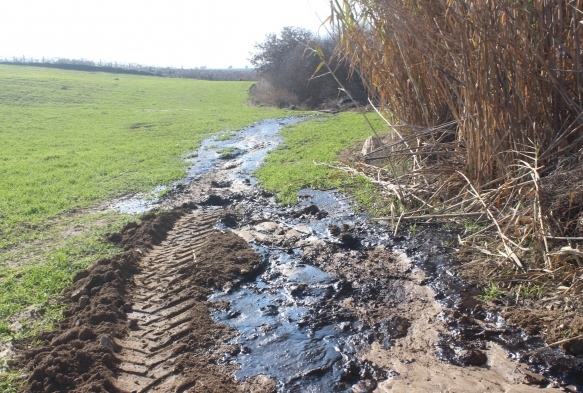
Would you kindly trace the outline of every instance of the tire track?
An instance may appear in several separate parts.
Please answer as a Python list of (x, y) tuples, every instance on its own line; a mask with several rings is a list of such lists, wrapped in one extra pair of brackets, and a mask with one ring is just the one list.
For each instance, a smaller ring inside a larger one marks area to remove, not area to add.
[(179, 220), (167, 235), (166, 239), (147, 253), (139, 263), (140, 273), (134, 276), (134, 289), (130, 298), (131, 310), (127, 313), (131, 330), (128, 336), (121, 340), (113, 340), (116, 352), (115, 356), (120, 362), (117, 368), (117, 379), (113, 384), (120, 392), (184, 392), (195, 386), (195, 382), (187, 381), (175, 366), (177, 358), (187, 347), (186, 343), (192, 330), (191, 324), (193, 319), (192, 310), (197, 300), (192, 297), (188, 290), (191, 285), (189, 271), (197, 265), (197, 258), (202, 248), (211, 241), (217, 221), (223, 213), (221, 210), (199, 214), (190, 214)]

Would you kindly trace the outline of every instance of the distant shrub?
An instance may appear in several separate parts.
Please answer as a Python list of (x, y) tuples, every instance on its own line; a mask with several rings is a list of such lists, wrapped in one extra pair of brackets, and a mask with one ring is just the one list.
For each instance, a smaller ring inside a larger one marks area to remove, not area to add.
[(249, 60), (254, 66), (260, 81), (250, 92), (251, 99), (256, 103), (281, 106), (296, 105), (308, 108), (316, 108), (325, 106), (333, 107), (346, 98), (346, 93), (340, 91), (339, 86), (331, 74), (327, 74), (327, 68), (321, 68), (317, 75), (313, 75), (322, 60), (309, 48), (320, 47), (329, 65), (334, 71), (336, 76), (357, 101), (366, 101), (366, 91), (359, 77), (354, 74), (351, 78), (349, 65), (342, 62), (334, 56), (335, 44), (331, 38), (319, 38), (309, 31), (302, 28), (292, 27), (284, 27), (279, 36), (275, 34), (268, 34), (265, 41), (254, 46), (256, 50)]

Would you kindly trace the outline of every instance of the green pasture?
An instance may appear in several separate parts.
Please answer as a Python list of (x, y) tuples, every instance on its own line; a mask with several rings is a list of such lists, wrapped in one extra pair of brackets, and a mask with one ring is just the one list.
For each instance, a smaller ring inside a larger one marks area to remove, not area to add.
[[(372, 213), (382, 213), (382, 208), (386, 207), (386, 201), (382, 201), (375, 187), (363, 177), (350, 175), (325, 165), (317, 165), (313, 163), (326, 164), (331, 164), (335, 162), (340, 152), (367, 138), (372, 135), (372, 131), (361, 113), (345, 112), (334, 116), (319, 118), (284, 129), (281, 134), (284, 138), (283, 143), (270, 153), (256, 174), (262, 186), (267, 189), (275, 192), (278, 200), (286, 204), (291, 204), (297, 202), (297, 191), (303, 188), (316, 188), (321, 189), (338, 188), (350, 193), (362, 207), (367, 209)], [(387, 128), (381, 119), (369, 113), (368, 117), (377, 131), (385, 133)]]
[(166, 184), (183, 176), (185, 167), (183, 155), (211, 133), (241, 128), (263, 118), (285, 116), (285, 111), (267, 108), (250, 107), (246, 104), (249, 82), (218, 82), (58, 70), (0, 65), (0, 227), (0, 250), (21, 236), (21, 228), (75, 208), (90, 206), (98, 201), (134, 192), (148, 190), (159, 184)]
[(40, 329), (45, 329), (60, 318), (62, 309), (58, 297), (76, 272), (98, 259), (119, 251), (104, 242), (104, 233), (116, 230), (133, 217), (88, 209), (101, 202), (130, 193), (149, 191), (159, 184), (167, 184), (184, 176), (186, 166), (184, 158), (202, 139), (220, 131), (228, 133), (262, 119), (286, 116), (286, 111), (268, 108), (250, 107), (246, 104), (249, 82), (218, 82), (85, 72), (0, 65), (0, 341), (31, 336)]

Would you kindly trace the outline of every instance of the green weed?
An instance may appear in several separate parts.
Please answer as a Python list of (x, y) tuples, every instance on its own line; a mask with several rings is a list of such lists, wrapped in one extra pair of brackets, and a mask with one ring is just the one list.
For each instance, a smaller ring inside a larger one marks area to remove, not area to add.
[(501, 289), (496, 283), (492, 282), (490, 282), (488, 286), (484, 288), (483, 293), (482, 295), (478, 295), (478, 298), (483, 301), (488, 301), (496, 299), (499, 299), (506, 296), (507, 292)]
[[(112, 212), (93, 215), (81, 215), (72, 219), (64, 219), (55, 222), (40, 235), (40, 239), (31, 244), (23, 244), (11, 251), (0, 253), (0, 341), (30, 337), (42, 330), (50, 330), (53, 323), (62, 317), (63, 306), (55, 300), (71, 282), (74, 275), (77, 271), (86, 267), (98, 259), (110, 256), (120, 250), (103, 241), (105, 233), (118, 230), (129, 218)], [(77, 228), (78, 232), (69, 234), (71, 228)]]
[(170, 193), (170, 189), (168, 188), (164, 188), (156, 194), (156, 198), (154, 199), (161, 199), (168, 195)]
[(235, 147), (230, 146), (228, 147), (227, 147), (216, 152), (220, 155), (227, 155), (233, 153), (235, 151)]
[(533, 285), (529, 283), (528, 285), (521, 288), (520, 292), (520, 296), (528, 298), (540, 298), (546, 293), (546, 289), (544, 284), (542, 285)]
[(469, 235), (477, 232), (487, 226), (482, 222), (476, 220), (468, 219), (463, 221), (464, 231), (464, 235)]
[(228, 132), (222, 133), (216, 137), (216, 140), (219, 141), (225, 141), (230, 139), (237, 134), (233, 131)]
[(0, 374), (0, 391), (4, 393), (16, 393), (20, 391), (24, 382), (21, 378), (21, 374), (14, 372), (5, 372)]

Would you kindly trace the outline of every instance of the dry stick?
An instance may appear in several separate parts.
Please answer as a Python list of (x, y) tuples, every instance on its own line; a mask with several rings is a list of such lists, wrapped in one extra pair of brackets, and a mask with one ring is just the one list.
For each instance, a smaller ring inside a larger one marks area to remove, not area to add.
[(322, 163), (318, 163), (314, 159), (313, 164), (317, 166), (329, 166), (327, 167), (350, 173), (356, 175), (365, 176), (370, 182), (375, 184), (379, 184), (392, 191), (393, 191), (399, 200), (402, 200), (402, 197), (400, 193), (396, 188), (398, 187), (388, 182), (382, 181), (378, 181), (362, 172), (360, 172), (348, 166), (344, 167), (335, 166), (330, 164)]
[[(384, 117), (372, 102), (369, 97), (368, 99), (369, 103), (382, 120), (396, 133), (411, 153), (413, 153), (413, 151), (408, 144), (403, 138), (403, 137), (395, 127)], [(414, 155), (414, 160), (417, 165), (418, 166), (419, 166), (419, 162), (418, 164), (417, 159)]]
[(490, 229), (496, 225), (494, 224), (492, 224), (483, 229), (468, 236), (463, 239), (461, 239), (463, 243), (470, 239), (477, 236), (478, 235)]
[[(500, 226), (483, 199), (482, 199), (469, 180), (463, 173), (458, 171), (459, 174), (464, 177), (475, 194), (479, 199), (482, 204), (486, 210), (486, 213), (495, 224), (507, 253), (506, 257), (513, 260), (513, 261), (520, 269), (524, 270), (522, 264), (514, 252), (510, 248), (507, 244), (505, 240), (510, 240), (504, 234), (501, 230)], [(516, 244), (513, 245), (517, 246)]]
[(579, 241), (583, 241), (583, 237), (562, 237), (550, 236), (546, 236), (544, 237), (548, 239), (561, 240), (568, 240)]
[[(444, 123), (438, 126), (429, 128), (424, 128), (423, 131), (417, 132), (410, 136), (405, 137), (401, 137), (401, 140), (390, 144), (388, 144), (383, 147), (374, 150), (364, 155), (366, 156), (401, 144), (406, 144), (406, 142), (412, 141), (420, 137), (432, 134), (436, 131), (438, 131), (457, 123), (454, 121), (451, 122)], [(394, 130), (398, 127), (406, 127), (412, 129), (416, 129), (420, 127), (409, 125), (395, 125), (389, 124), (390, 128)], [(379, 112), (369, 98), (369, 102), (378, 114), (387, 122), (387, 121)], [(444, 133), (450, 133), (454, 134), (454, 131), (449, 130), (445, 130)], [(388, 109), (392, 111), (394, 115), (394, 113), (389, 107)]]
[[(540, 230), (543, 235), (545, 232), (545, 228), (542, 216), (542, 210), (540, 202), (540, 189), (539, 187), (540, 179), (539, 175), (537, 171), (538, 165), (538, 154), (535, 154), (534, 163), (534, 167), (525, 161), (520, 160), (524, 163), (524, 165), (530, 169), (532, 178), (534, 183), (536, 192), (535, 197), (533, 203), (535, 212), (539, 219)], [(548, 254), (549, 254), (549, 249), (547, 240), (545, 236), (541, 236), (545, 247), (543, 251), (543, 258), (544, 258), (548, 268), (552, 269), (553, 268), (551, 259)]]
[(397, 222), (397, 224), (394, 231), (394, 235), (392, 236), (396, 236), (398, 231), (399, 226), (402, 218), (404, 214), (404, 212), (402, 212)]
[(410, 196), (416, 199), (422, 203), (424, 205), (428, 206), (429, 208), (433, 208), (433, 206), (432, 206), (428, 203), (424, 201), (420, 198), (418, 197), (413, 193), (411, 193)]
[[(479, 212), (471, 212), (473, 213), (468, 213), (446, 214), (434, 214), (415, 216), (403, 216), (402, 219), (405, 220), (430, 219), (441, 218), (448, 218), (469, 217), (481, 216), (485, 213)], [(382, 221), (386, 221), (391, 220), (391, 217), (380, 217), (378, 218), (372, 218), (372, 220)]]
[(561, 340), (557, 342), (548, 345), (526, 353), (527, 356), (537, 354), (549, 348), (555, 347), (568, 342), (583, 338), (583, 334), (578, 336), (567, 339)]

